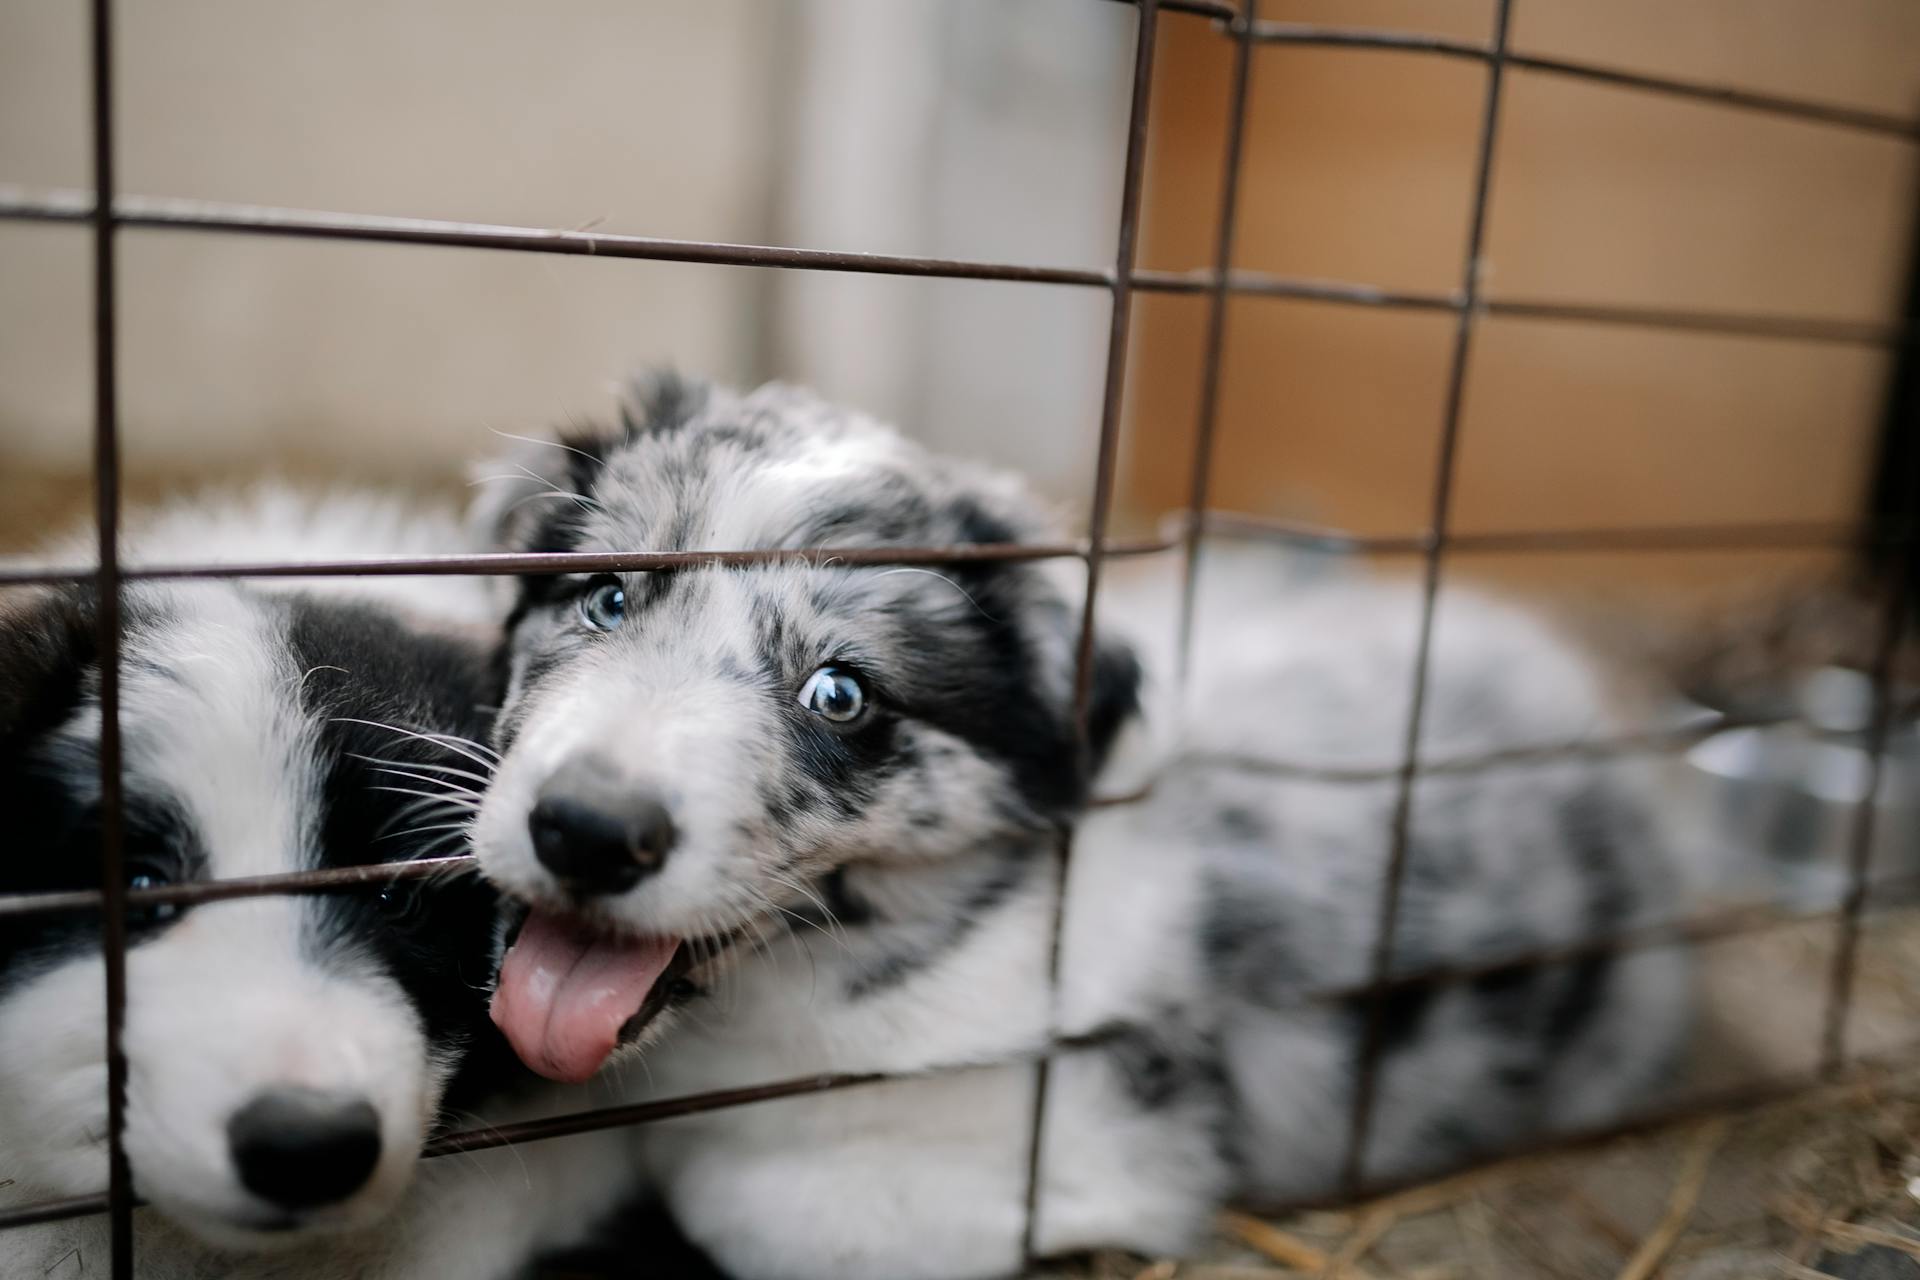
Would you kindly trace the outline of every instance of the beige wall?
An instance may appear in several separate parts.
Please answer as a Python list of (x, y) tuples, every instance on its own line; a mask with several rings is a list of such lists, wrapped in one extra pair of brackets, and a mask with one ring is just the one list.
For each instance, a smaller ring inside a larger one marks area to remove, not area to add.
[[(767, 222), (773, 25), (759, 0), (576, 0), (538, 5), (499, 0), (342, 0), (295, 5), (236, 0), (143, 0), (118, 8), (120, 181), (124, 191), (261, 204), (708, 238), (757, 239)], [(302, 464), (364, 478), (437, 474), (495, 440), (486, 430), (522, 431), (599, 408), (607, 384), (638, 360), (668, 360), (735, 379), (758, 373), (756, 321), (764, 274), (673, 265), (138, 231), (123, 234), (124, 442), (134, 478)], [(86, 231), (0, 225), (0, 470), (58, 473), (84, 465), (91, 414)], [(0, 183), (86, 187), (82, 5), (26, 0), (0, 7)]]
[[(1098, 265), (1111, 260), (1133, 13), (1089, 0), (741, 0), (417, 0), (292, 6), (236, 0), (148, 0), (119, 7), (122, 190), (215, 200), (857, 250)], [(1025, 468), (1042, 488), (1078, 506), (1089, 489), (1107, 320), (1102, 291), (133, 231), (123, 234), (124, 432), (133, 496), (265, 466), (366, 479), (434, 479), (496, 442), (487, 430), (528, 431), (600, 410), (608, 382), (637, 363), (666, 361), (726, 380), (791, 377), (891, 418), (937, 446)], [(84, 491), (90, 406), (86, 230), (0, 225), (0, 515), (28, 528)], [(86, 186), (82, 5), (30, 0), (0, 8), (0, 185)]]

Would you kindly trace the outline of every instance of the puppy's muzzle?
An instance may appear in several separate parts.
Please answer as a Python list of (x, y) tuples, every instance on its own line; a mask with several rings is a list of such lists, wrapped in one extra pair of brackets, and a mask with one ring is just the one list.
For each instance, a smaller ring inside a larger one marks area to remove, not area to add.
[(610, 763), (592, 756), (565, 761), (542, 785), (527, 821), (535, 856), (572, 896), (583, 898), (622, 894), (659, 870), (676, 841), (677, 833), (666, 799), (657, 789), (622, 780)]

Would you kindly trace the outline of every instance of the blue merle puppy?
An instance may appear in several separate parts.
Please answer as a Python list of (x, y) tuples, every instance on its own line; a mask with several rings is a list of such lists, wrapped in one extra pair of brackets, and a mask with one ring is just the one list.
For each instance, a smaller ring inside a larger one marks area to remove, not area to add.
[[(1386, 659), (1373, 622), (1402, 589), (1356, 584), (1315, 604), (1269, 589), (1240, 593), (1189, 708), (1183, 756), (1144, 803), (1085, 814), (1093, 779), (1139, 717), (1145, 671), (1133, 648), (1108, 635), (1095, 648), (1089, 740), (1077, 743), (1072, 708), (1078, 589), (1057, 567), (1004, 560), (893, 569), (839, 564), (830, 550), (812, 562), (526, 579), (508, 625), (509, 686), (494, 738), (502, 759), (473, 828), (483, 870), (531, 910), (503, 960), (492, 1014), (527, 1064), (560, 1081), (599, 1077), (630, 1098), (689, 1093), (823, 1072), (961, 1070), (678, 1120), (637, 1132), (636, 1157), (681, 1227), (732, 1273), (746, 1277), (980, 1277), (1018, 1269), (1034, 1080), (1028, 1064), (1055, 1029), (1098, 1036), (1056, 1062), (1042, 1149), (1038, 1244), (1047, 1251), (1121, 1245), (1161, 1254), (1190, 1246), (1222, 1199), (1325, 1189), (1341, 1159), (1361, 1020), (1355, 1002), (1309, 997), (1364, 976), (1392, 793), (1381, 780), (1311, 792), (1241, 766), (1270, 732), (1329, 743), (1400, 714), (1406, 655)], [(519, 551), (679, 550), (1036, 542), (1060, 536), (1046, 513), (1009, 477), (927, 453), (886, 426), (785, 385), (742, 394), (661, 377), (640, 387), (620, 421), (518, 456), (528, 482), (492, 493), (475, 515), (498, 545)], [(1667, 960), (1578, 966), (1397, 1001), (1371, 1165), (1379, 1173), (1419, 1172), (1548, 1124), (1612, 1114), (1657, 1074), (1679, 1032), (1682, 984)], [(1643, 793), (1624, 778), (1546, 771), (1518, 783), (1466, 777), (1422, 791), (1402, 958), (1424, 963), (1630, 921), (1661, 881)], [(1604, 699), (1579, 659), (1525, 615), (1463, 597), (1470, 634), (1438, 655), (1436, 725), (1463, 717), (1484, 738), (1605, 721)], [(1058, 1004), (1047, 981), (1059, 840), (1078, 821)]]

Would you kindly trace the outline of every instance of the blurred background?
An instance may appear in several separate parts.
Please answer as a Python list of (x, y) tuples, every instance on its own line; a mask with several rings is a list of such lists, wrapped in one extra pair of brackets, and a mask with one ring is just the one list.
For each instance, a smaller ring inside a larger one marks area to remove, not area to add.
[[(123, 192), (241, 204), (1106, 269), (1112, 265), (1135, 13), (1129, 5), (1083, 0), (576, 0), (534, 8), (502, 0), (257, 5), (246, 0), (149, 0), (119, 15), (119, 167)], [(606, 413), (615, 381), (638, 366), (664, 363), (731, 382), (792, 378), (894, 421), (934, 446), (1016, 467), (1081, 522), (1091, 489), (1109, 305), (1102, 290), (127, 229), (121, 236), (122, 436), (133, 499), (260, 472), (462, 492), (465, 465), (500, 439)], [(1481, 287), (1490, 298), (1886, 324), (1902, 309), (1920, 156), (1912, 139), (1516, 69), (1497, 139)], [(1466, 383), (1451, 523), (1461, 533), (1857, 519), (1869, 487), (1893, 351), (1885, 342), (1796, 340), (1494, 315), (1478, 325)], [(1434, 295), (1458, 290), (1485, 70), (1479, 62), (1403, 52), (1264, 46), (1254, 53), (1235, 266)], [(1417, 535), (1427, 523), (1455, 321), (1451, 313), (1239, 296), (1230, 302), (1211, 505), (1368, 534)], [(1920, 5), (1903, 1), (1766, 0), (1519, 0), (1513, 48), (1906, 117), (1920, 110)], [(0, 551), (85, 510), (91, 405), (87, 228), (0, 222)], [(1636, 648), (1672, 648), (1668, 617), (1712, 618), (1835, 574), (1838, 551), (1456, 554), (1446, 575), (1523, 591)], [(1174, 272), (1212, 265), (1233, 48), (1208, 19), (1171, 13), (1161, 22), (1139, 261)], [(1202, 375), (1205, 295), (1137, 294), (1115, 519), (1119, 534), (1148, 534), (1186, 499)], [(0, 4), (0, 183), (31, 191), (88, 185), (83, 6), (66, 0)], [(1261, 17), (1488, 39), (1490, 0), (1263, 0)]]
[[(1135, 11), (1091, 0), (338, 0), (301, 6), (237, 0), (143, 0), (119, 12), (119, 178), (123, 192), (254, 205), (1104, 269), (1113, 263)], [(737, 383), (791, 378), (892, 420), (935, 447), (1016, 467), (1082, 522), (1092, 484), (1108, 317), (1102, 289), (848, 275), (130, 229), (121, 233), (122, 434), (132, 498), (264, 473), (461, 493), (466, 463), (517, 434), (607, 413), (614, 383), (637, 365), (663, 364)], [(1907, 304), (1920, 146), (1899, 137), (1513, 69), (1497, 139), (1481, 287), (1489, 297), (1891, 325)], [(1475, 331), (1459, 438), (1452, 527), (1465, 533), (1859, 520), (1873, 479), (1896, 347), (1491, 315)], [(1441, 295), (1459, 288), (1486, 68), (1420, 54), (1271, 46), (1254, 52), (1235, 267)], [(1416, 535), (1426, 527), (1455, 323), (1452, 314), (1238, 296), (1229, 306), (1212, 506), (1370, 534)], [(1877, 636), (1878, 607), (1840, 549), (1449, 555), (1439, 617), (1443, 644), (1451, 583), (1489, 582), (1551, 606), (1614, 656), (1726, 670), (1728, 648), (1785, 646), (1786, 664), (1858, 677)], [(1920, 114), (1920, 3), (1900, 0), (1516, 0), (1511, 45), (1522, 50), (1913, 118)], [(0, 221), (0, 551), (86, 512), (92, 418), (88, 228)], [(1817, 872), (1742, 891), (1802, 908), (1833, 904), (1864, 780), (1857, 707), (1841, 688), (1836, 720), (1757, 740), (1709, 739), (1676, 773), (1709, 838), (1774, 843)], [(1160, 24), (1140, 264), (1174, 271), (1212, 266), (1233, 47), (1206, 19), (1169, 13)], [(1202, 374), (1205, 296), (1137, 296), (1115, 521), (1121, 534), (1148, 534), (1186, 501)], [(71, 0), (0, 3), (0, 183), (31, 192), (88, 186), (84, 12)], [(1723, 1082), (1814, 1062), (1835, 934), (1824, 924), (1717, 944), (1726, 1025), (1708, 1075)], [(1897, 1044), (1920, 1026), (1920, 930), (1893, 912), (1869, 917), (1852, 1050)], [(1260, 17), (1488, 39), (1490, 0), (1262, 0)], [(1880, 787), (1877, 870), (1920, 870), (1920, 738), (1903, 727)], [(1651, 703), (1650, 724), (1685, 710)]]
[[(535, 9), (501, 0), (260, 6), (243, 0), (149, 0), (121, 15), (120, 179), (125, 192), (340, 211), (1094, 267), (1111, 265), (1133, 11), (1087, 0), (574, 0)], [(1017, 464), (1070, 507), (1085, 507), (1105, 340), (1106, 300), (1094, 289), (852, 276), (134, 230), (123, 237), (126, 457), (141, 490), (270, 467), (368, 480), (441, 481), (494, 437), (601, 411), (610, 383), (636, 364), (664, 362), (737, 382), (793, 377), (892, 419), (935, 444)], [(1917, 158), (1911, 141), (1516, 70), (1500, 134), (1483, 285), (1490, 296), (1884, 322), (1899, 309)], [(1850, 518), (1858, 510), (1889, 354), (1873, 344), (1811, 343), (1500, 318), (1481, 327), (1468, 386), (1454, 523), (1463, 530)], [(1411, 54), (1272, 47), (1256, 53), (1237, 266), (1435, 293), (1458, 287), (1483, 68)], [(1450, 316), (1243, 297), (1232, 305), (1215, 491), (1220, 505), (1382, 534), (1424, 524), (1452, 327)], [(1756, 0), (1522, 0), (1511, 33), (1516, 48), (1907, 115), (1920, 106), (1920, 6), (1897, 0)], [(19, 514), (82, 482), (90, 417), (86, 229), (0, 223), (0, 501)], [(1171, 270), (1211, 265), (1231, 48), (1199, 17), (1163, 20), (1141, 261)], [(0, 182), (36, 189), (87, 186), (82, 7), (35, 0), (0, 6)], [(1134, 530), (1184, 501), (1206, 302), (1199, 296), (1138, 299), (1121, 515)], [(1401, 28), (1485, 40), (1487, 0), (1266, 0), (1263, 17)]]

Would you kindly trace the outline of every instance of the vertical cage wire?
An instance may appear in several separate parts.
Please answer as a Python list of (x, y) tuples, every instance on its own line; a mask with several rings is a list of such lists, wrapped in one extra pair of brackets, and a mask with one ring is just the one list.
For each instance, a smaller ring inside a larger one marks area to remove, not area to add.
[[(1880, 540), (1889, 529), (1871, 528), (1862, 548), (1886, 591), (1871, 671), (1872, 703), (1866, 738), (1868, 757), (1863, 793), (1853, 813), (1849, 835), (1847, 886), (1837, 912), (1837, 929), (1824, 1018), (1819, 1078), (1835, 1080), (1846, 1067), (1848, 1030), (1853, 1009), (1864, 918), (1873, 889), (1872, 868), (1887, 753), (1900, 698), (1893, 686), (1894, 658), (1912, 623), (1917, 558), (1912, 535), (1914, 493), (1920, 484), (1920, 449), (1915, 448), (1915, 369), (1920, 366), (1920, 355), (1910, 342), (1901, 348), (1886, 407), (1875, 499), (1877, 524), (1898, 529), (1898, 540), (1889, 545)], [(1913, 275), (1903, 317), (1909, 324), (1920, 307), (1920, 260), (1908, 266)]]
[(1852, 1011), (1864, 916), (1870, 896), (1874, 838), (1888, 740), (1894, 715), (1892, 680), (1893, 658), (1906, 624), (1908, 584), (1904, 563), (1888, 588), (1871, 673), (1873, 700), (1867, 735), (1868, 758), (1863, 792), (1852, 815), (1849, 833), (1847, 885), (1838, 916), (1836, 941), (1823, 1019), (1822, 1046), (1818, 1077), (1829, 1080), (1837, 1078), (1846, 1065), (1848, 1026)]
[(1433, 482), (1421, 591), (1419, 623), (1392, 819), (1389, 853), (1381, 889), (1365, 1020), (1353, 1096), (1343, 1183), (1351, 1189), (1363, 1185), (1366, 1151), (1378, 1090), (1379, 1065), (1385, 1037), (1398, 916), (1410, 845), (1413, 794), (1420, 769), (1420, 742), (1429, 685), (1432, 641), (1442, 565), (1446, 547), (1461, 417), (1475, 324), (1479, 313), (1482, 258), (1502, 95), (1512, 0), (1495, 0), (1484, 103), (1475, 161), (1473, 203), (1461, 275), (1462, 308), (1458, 311)]
[(1914, 321), (1920, 314), (1920, 220), (1909, 228), (1908, 282), (1901, 317), (1909, 339), (1899, 347), (1889, 384), (1876, 456), (1868, 528), (1860, 544), (1870, 573), (1889, 587), (1872, 672), (1874, 702), (1868, 729), (1869, 759), (1865, 792), (1854, 814), (1850, 838), (1847, 889), (1840, 904), (1823, 1039), (1821, 1076), (1833, 1080), (1847, 1066), (1847, 1037), (1854, 996), (1863, 918), (1874, 888), (1884, 895), (1891, 886), (1873, 884), (1871, 874), (1889, 737), (1896, 717), (1912, 718), (1912, 703), (1898, 710), (1907, 693), (1892, 688), (1893, 658), (1913, 624), (1914, 595), (1920, 564), (1912, 538), (1920, 480), (1920, 354), (1912, 340)]
[(92, 0), (90, 15), (91, 137), (95, 190), (92, 224), (94, 283), (93, 306), (95, 384), (94, 469), (98, 564), (95, 583), (100, 715), (100, 837), (103, 904), (101, 930), (105, 977), (106, 1065), (110, 1273), (114, 1280), (130, 1280), (132, 1273), (132, 1187), (125, 1143), (127, 1065), (123, 1041), (126, 998), (126, 919), (120, 706), (120, 579), (117, 544), (120, 498), (117, 377), (116, 257), (111, 0)]
[(1235, 42), (1230, 87), (1221, 201), (1216, 220), (1214, 274), (1210, 284), (1201, 380), (1183, 540), (1183, 559), (1175, 667), (1175, 688), (1183, 694), (1190, 674), (1193, 620), (1196, 601), (1198, 567), (1205, 512), (1209, 496), (1224, 355), (1232, 269), (1250, 73), (1258, 0), (1244, 0), (1244, 7), (1227, 29)]
[[(1113, 497), (1131, 325), (1134, 272), (1160, 0), (1139, 0), (1114, 270), (1111, 279), (1111, 306), (1095, 477), (1090, 508), (1085, 569), (1085, 591), (1076, 651), (1073, 709), (1080, 772), (1090, 786), (1089, 722), (1095, 651), (1095, 619)], [(1052, 1066), (1051, 1054), (1036, 1062), (1027, 1148), (1020, 1251), (1026, 1266), (1034, 1261), (1043, 1136)], [(1047, 1028), (1049, 1039), (1057, 1034), (1060, 959), (1072, 834), (1062, 831), (1055, 860), (1055, 892), (1049, 927), (1047, 982)]]

